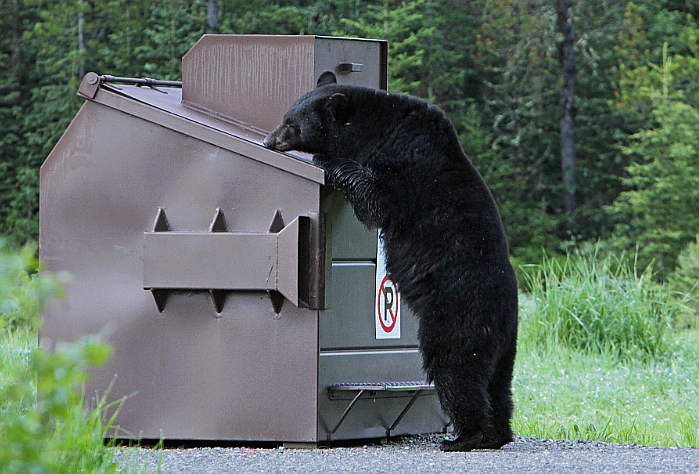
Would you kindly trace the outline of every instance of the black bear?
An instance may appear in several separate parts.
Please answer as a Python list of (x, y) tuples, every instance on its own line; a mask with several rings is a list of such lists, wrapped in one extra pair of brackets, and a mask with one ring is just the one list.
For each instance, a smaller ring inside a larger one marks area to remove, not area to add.
[(295, 150), (312, 153), (314, 162), (325, 169), (331, 182), (339, 188), (352, 206), (358, 219), (369, 228), (380, 228), (385, 248), (386, 267), (404, 299), (419, 319), (419, 345), (427, 378), (434, 383), (442, 408), (452, 421), (456, 438), (442, 441), (441, 448), (447, 451), (465, 451), (479, 448), (496, 449), (513, 440), (510, 420), (513, 408), (511, 386), (516, 347), (518, 302), (516, 277), (509, 260), (508, 244), (501, 219), (492, 195), (478, 172), (464, 153), (451, 122), (440, 109), (417, 98), (374, 89), (336, 84), (332, 73), (323, 73), (316, 89), (297, 100), (286, 113), (282, 124), (265, 139), (264, 146), (280, 151)]

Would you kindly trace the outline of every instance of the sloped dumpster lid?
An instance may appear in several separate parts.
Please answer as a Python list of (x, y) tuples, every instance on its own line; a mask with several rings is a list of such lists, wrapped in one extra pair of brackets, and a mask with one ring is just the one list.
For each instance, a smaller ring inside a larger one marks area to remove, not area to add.
[[(299, 153), (281, 153), (267, 149), (261, 144), (265, 137), (265, 132), (234, 120), (215, 116), (188, 107), (182, 104), (182, 89), (173, 87), (145, 86), (105, 83), (99, 75), (90, 72), (83, 79), (78, 94), (86, 99), (192, 137), (320, 184), (325, 184), (325, 174), (322, 168), (315, 166), (310, 155)], [(102, 126), (118, 129), (119, 123), (109, 123)]]

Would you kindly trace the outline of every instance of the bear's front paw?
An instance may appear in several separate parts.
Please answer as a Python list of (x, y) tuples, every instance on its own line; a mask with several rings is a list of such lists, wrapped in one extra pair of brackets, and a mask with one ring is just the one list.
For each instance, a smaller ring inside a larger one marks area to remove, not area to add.
[(314, 154), (313, 157), (313, 163), (318, 166), (324, 167), (324, 168), (331, 162), (331, 158), (327, 157), (326, 155), (320, 154)]
[(324, 155), (317, 154), (313, 156), (313, 163), (317, 166), (321, 167), (328, 175), (332, 182), (337, 169), (343, 163), (338, 161)]

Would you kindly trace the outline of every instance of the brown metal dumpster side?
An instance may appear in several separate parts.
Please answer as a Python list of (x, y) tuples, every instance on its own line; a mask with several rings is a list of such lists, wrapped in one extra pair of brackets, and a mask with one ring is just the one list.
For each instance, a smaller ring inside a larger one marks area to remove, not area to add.
[[(113, 380), (110, 399), (130, 396), (119, 416), (119, 425), (129, 432), (117, 434), (151, 438), (202, 439), (271, 439), (309, 441), (316, 440), (317, 329), (318, 313), (286, 304), (277, 316), (265, 292), (242, 291), (229, 298), (221, 314), (217, 314), (207, 293), (177, 292), (169, 296), (167, 310), (160, 314), (150, 292), (143, 289), (144, 231), (152, 230), (158, 209), (165, 209), (172, 230), (207, 233), (217, 208), (224, 210), (229, 230), (266, 234), (277, 210), (284, 216), (297, 216), (320, 211), (318, 184), (157, 123), (158, 113), (149, 121), (118, 109), (129, 99), (105, 89), (85, 104), (41, 169), (41, 255), (50, 270), (69, 270), (74, 279), (66, 289), (66, 299), (50, 309), (42, 333), (42, 345), (52, 346), (55, 341), (70, 341), (82, 334), (105, 332), (118, 352), (108, 367), (98, 372), (88, 390), (104, 391)], [(149, 106), (128, 100), (130, 113)], [(274, 193), (261, 191), (274, 182)], [(164, 122), (172, 118), (160, 111)], [(230, 262), (231, 272), (235, 272), (235, 262)]]

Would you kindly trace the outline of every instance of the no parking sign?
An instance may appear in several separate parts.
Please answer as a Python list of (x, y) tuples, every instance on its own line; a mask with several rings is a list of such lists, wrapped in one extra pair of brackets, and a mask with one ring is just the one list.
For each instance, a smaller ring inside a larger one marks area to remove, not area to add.
[(377, 258), (376, 287), (375, 312), (375, 329), (376, 339), (400, 339), (400, 295), (396, 284), (391, 279), (386, 270), (383, 243), (380, 237), (378, 241)]

